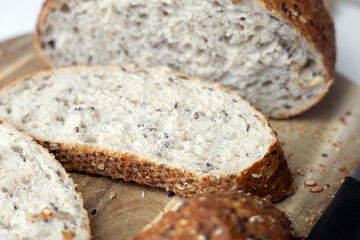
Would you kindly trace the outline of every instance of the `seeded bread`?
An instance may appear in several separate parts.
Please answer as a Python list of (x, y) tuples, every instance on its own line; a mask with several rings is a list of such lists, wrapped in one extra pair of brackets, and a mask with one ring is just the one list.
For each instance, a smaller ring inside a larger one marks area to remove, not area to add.
[(263, 239), (284, 240), (295, 239), (293, 230), (290, 221), (274, 206), (269, 202), (253, 195), (246, 194), (241, 191), (233, 191), (229, 192), (222, 192), (201, 194), (192, 198), (188, 201), (182, 203), (163, 215), (161, 219), (154, 223), (146, 227), (137, 235), (131, 240), (140, 240), (144, 239), (149, 240), (161, 239), (170, 240), (205, 240), (209, 239), (234, 240)]
[(67, 170), (77, 170), (131, 180), (152, 186), (163, 187), (178, 194), (190, 195), (201, 192), (225, 189), (243, 189), (275, 201), (292, 192), (292, 177), (282, 150), (276, 136), (265, 117), (237, 95), (215, 85), (206, 83), (180, 75), (175, 75), (164, 70), (111, 67), (81, 67), (56, 70), (35, 74), (17, 82), (0, 93), (0, 116), (12, 123), (18, 128), (34, 136), (41, 144), (49, 149)]
[(49, 66), (108, 64), (125, 64), (132, 63), (142, 67), (167, 67), (182, 73), (209, 81), (216, 81), (246, 98), (250, 103), (263, 111), (265, 115), (275, 118), (285, 118), (299, 114), (318, 102), (324, 95), (333, 81), (336, 55), (333, 23), (321, 0), (302, 1), (294, 0), (198, 0), (176, 1), (172, 0), (132, 1), (120, 0), (96, 1), (66, 0), (48, 0), (40, 15), (34, 41), (38, 53)]
[(0, 204), (1, 208), (0, 215), (0, 239), (4, 240), (9, 239), (62, 239), (66, 240), (85, 239), (90, 239), (90, 232), (88, 215), (84, 208), (81, 195), (76, 192), (73, 182), (62, 167), (47, 150), (40, 146), (30, 137), (19, 132), (0, 119)]

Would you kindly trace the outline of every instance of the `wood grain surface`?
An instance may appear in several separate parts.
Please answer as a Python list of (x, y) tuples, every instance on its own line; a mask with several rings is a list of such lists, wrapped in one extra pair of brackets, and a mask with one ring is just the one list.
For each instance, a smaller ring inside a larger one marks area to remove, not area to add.
[[(355, 85), (339, 75), (329, 93), (321, 103), (300, 116), (289, 120), (272, 120), (271, 125), (278, 134), (279, 139), (288, 158), (289, 165), (295, 176), (295, 184), (296, 190), (293, 195), (276, 204), (279, 208), (287, 213), (294, 225), (296, 232), (302, 236), (306, 236), (339, 187), (341, 178), (351, 173), (359, 162), (360, 150), (360, 89)], [(105, 177), (88, 175), (83, 173), (71, 173), (71, 176), (78, 185), (84, 197), (85, 206), (89, 213), (92, 231), (94, 239), (127, 239), (135, 234), (148, 223), (152, 221), (163, 211), (170, 208), (184, 198), (177, 196), (169, 197), (169, 193), (161, 189), (154, 189), (131, 182), (126, 182)], [(25, 36), (0, 43), (0, 88), (25, 74), (46, 69), (33, 50), (31, 36)], [(316, 180), (318, 186), (322, 187), (323, 191), (314, 193), (304, 185), (304, 181), (309, 179)]]

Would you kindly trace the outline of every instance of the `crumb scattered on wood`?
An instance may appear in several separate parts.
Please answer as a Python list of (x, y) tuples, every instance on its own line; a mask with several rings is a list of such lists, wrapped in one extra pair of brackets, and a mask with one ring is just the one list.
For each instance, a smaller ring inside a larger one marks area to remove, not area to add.
[[(352, 161), (350, 161), (349, 164), (353, 166), (357, 166), (360, 162)], [(344, 156), (345, 160), (347, 158), (345, 154)], [(345, 157), (346, 157), (346, 158), (345, 159)]]
[(307, 186), (315, 186), (316, 185), (316, 181), (312, 179), (308, 179), (310, 180), (307, 180), (303, 183)]
[(339, 172), (343, 173), (344, 174), (348, 174), (349, 172), (350, 171), (346, 168), (344, 167), (340, 167), (342, 168), (339, 168)]
[(110, 192), (110, 195), (109, 196), (110, 200), (114, 199), (116, 197), (116, 193), (114, 192)]
[(311, 192), (315, 193), (322, 192), (324, 190), (323, 187), (319, 186), (313, 186), (315, 187), (311, 187), (310, 190)]

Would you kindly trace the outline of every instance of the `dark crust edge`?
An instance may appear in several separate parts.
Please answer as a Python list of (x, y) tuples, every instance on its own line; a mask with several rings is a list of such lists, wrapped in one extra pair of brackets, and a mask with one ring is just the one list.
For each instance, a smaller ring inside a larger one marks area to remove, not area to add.
[[(287, 119), (301, 114), (320, 102), (328, 91), (334, 80), (335, 76), (336, 49), (335, 42), (335, 33), (334, 24), (329, 14), (323, 4), (321, 0), (302, 1), (292, 0), (256, 0), (266, 11), (277, 16), (292, 26), (295, 30), (306, 42), (310, 44), (321, 57), (323, 65), (329, 78), (325, 80), (327, 82), (323, 90), (322, 94), (320, 94), (307, 105), (294, 112), (286, 114), (274, 115), (269, 114), (268, 116), (273, 119)], [(38, 42), (40, 27), (49, 9), (56, 5), (58, 0), (46, 0), (39, 15), (33, 38), (33, 43), (36, 53), (47, 68), (53, 68), (53, 67), (43, 54)], [(294, 5), (297, 5), (301, 13), (305, 13), (305, 15), (295, 15)], [(229, 0), (234, 4), (241, 2), (241, 0)], [(288, 10), (289, 11), (293, 14), (289, 17)], [(283, 4), (288, 11), (284, 10)]]
[[(85, 222), (85, 228), (88, 234), (87, 240), (88, 238), (88, 240), (92, 239), (91, 233), (90, 222), (87, 210), (83, 207), (84, 215), (83, 215)], [(84, 207), (84, 201), (82, 193), (77, 191), (77, 188), (73, 180), (69, 174), (65, 171), (66, 176), (69, 178), (78, 196), (78, 200), (83, 203), (83, 205)], [(56, 164), (61, 168), (63, 168), (63, 166), (56, 160), (54, 155), (46, 148), (40, 145), (39, 146), (39, 147), (44, 149), (53, 159)], [(8, 126), (14, 130), (15, 131), (19, 132), (13, 125), (6, 121), (7, 120), (0, 119), (0, 124), (3, 124)], [(20, 132), (22, 134), (26, 137), (30, 139), (29, 140), (35, 143), (37, 143), (36, 139), (32, 136), (27, 133), (23, 132)]]
[[(79, 145), (75, 143), (60, 143), (52, 142), (47, 139), (36, 139), (40, 144), (49, 149), (68, 171), (74, 170), (114, 177), (115, 178), (121, 178), (127, 181), (133, 180), (141, 184), (146, 184), (153, 187), (160, 187), (173, 191), (177, 194), (188, 195), (204, 192), (229, 189), (234, 190), (242, 189), (246, 191), (268, 199), (272, 201), (279, 201), (281, 198), (294, 192), (293, 181), (293, 177), (287, 163), (286, 158), (280, 145), (275, 132), (271, 128), (269, 121), (259, 110), (255, 109), (243, 98), (217, 83), (205, 83), (196, 78), (193, 78), (183, 75), (173, 74), (178, 77), (187, 80), (197, 81), (203, 85), (218, 87), (237, 98), (245, 102), (254, 112), (259, 119), (264, 125), (269, 127), (274, 142), (269, 147), (265, 156), (246, 169), (238, 173), (234, 174), (226, 175), (215, 173), (216, 177), (206, 176), (194, 173), (186, 172), (180, 169), (163, 166), (163, 169), (146, 159), (126, 153), (121, 153), (104, 149), (96, 148), (86, 145)], [(20, 82), (35, 76), (49, 74), (60, 71), (71, 69), (92, 69), (105, 68), (112, 69), (120, 68), (124, 71), (137, 72), (146, 71), (146, 69), (133, 67), (109, 66), (72, 66), (56, 69), (36, 72), (22, 77), (12, 82), (0, 90), (0, 94)], [(196, 191), (189, 188), (183, 190), (173, 187), (178, 186), (183, 189), (185, 185), (190, 186), (186, 181), (189, 176), (196, 180)], [(133, 175), (132, 171), (140, 171), (141, 176), (151, 173), (150, 177), (159, 179), (148, 179)], [(119, 165), (114, 165), (114, 161), (127, 163), (123, 171)], [(100, 170), (97, 165), (103, 163), (106, 170)], [(168, 175), (175, 179), (167, 179)], [(155, 67), (154, 71), (159, 71)], [(262, 175), (257, 178), (252, 175), (257, 176)], [(221, 188), (216, 185), (221, 184)]]
[[(264, 234), (270, 239), (295, 239), (295, 233), (289, 219), (271, 203), (254, 195), (246, 194), (241, 191), (223, 191), (200, 194), (184, 202), (179, 206), (165, 213), (159, 220), (148, 225), (139, 232), (132, 240), (149, 239), (158, 239), (160, 235), (167, 239), (176, 239), (180, 240), (191, 239), (199, 239), (201, 234), (210, 236), (210, 232), (213, 233), (210, 239), (245, 239), (254, 238), (254, 234), (260, 235)], [(251, 216), (261, 216), (265, 221), (261, 223), (248, 221)], [(216, 229), (221, 229), (221, 234), (216, 234)], [(265, 220), (271, 216), (272, 221)]]

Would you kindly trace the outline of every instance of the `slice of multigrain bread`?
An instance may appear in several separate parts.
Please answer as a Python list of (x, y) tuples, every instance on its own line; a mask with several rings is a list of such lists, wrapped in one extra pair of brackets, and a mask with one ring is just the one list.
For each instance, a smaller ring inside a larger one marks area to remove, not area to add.
[(205, 240), (209, 239), (216, 240), (240, 240), (259, 239), (288, 240), (295, 239), (295, 235), (290, 222), (276, 207), (269, 202), (253, 195), (247, 194), (241, 191), (232, 191), (228, 192), (223, 192), (200, 194), (187, 201), (181, 203), (171, 210), (164, 214), (161, 219), (147, 226), (131, 240), (153, 240), (157, 239), (178, 240)]
[(39, 145), (29, 136), (19, 132), (2, 120), (0, 120), (0, 204), (1, 208), (0, 213), (0, 239), (4, 240), (21, 239), (48, 239), (80, 240), (91, 239), (88, 215), (84, 208), (81, 195), (76, 192), (73, 182), (68, 176), (63, 168), (48, 151)]
[(333, 23), (321, 0), (310, 0), (306, 1), (290, 0), (190, 0), (183, 1), (165, 0), (106, 0), (85, 1), (81, 0), (47, 0), (40, 15), (34, 41), (37, 51), (49, 66), (108, 64), (127, 64), (132, 63), (142, 67), (168, 67), (176, 71), (208, 81), (216, 81), (246, 98), (249, 102), (263, 111), (265, 115), (276, 118), (284, 118), (301, 113), (319, 101), (327, 91), (333, 80), (336, 55)]
[(283, 196), (292, 192), (292, 177), (282, 150), (276, 136), (265, 117), (240, 97), (214, 84), (209, 84), (181, 75), (175, 75), (164, 70), (111, 67), (82, 67), (56, 70), (35, 74), (19, 81), (0, 92), (0, 116), (12, 123), (18, 128), (30, 134), (51, 151), (67, 170), (78, 170), (131, 180), (152, 186), (163, 187), (176, 193), (187, 195), (201, 192), (224, 189), (243, 189), (273, 200), (278, 200)]

